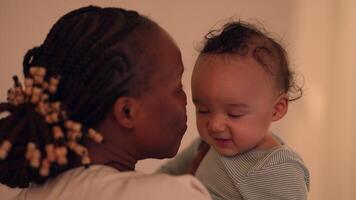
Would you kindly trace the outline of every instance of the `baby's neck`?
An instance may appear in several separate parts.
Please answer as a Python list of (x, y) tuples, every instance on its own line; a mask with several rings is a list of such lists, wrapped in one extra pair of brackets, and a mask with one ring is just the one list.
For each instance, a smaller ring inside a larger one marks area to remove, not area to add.
[(279, 146), (282, 145), (279, 141), (279, 140), (274, 137), (272, 133), (270, 133), (266, 135), (260, 142), (261, 143), (258, 143), (254, 149), (259, 150), (266, 150), (274, 148)]

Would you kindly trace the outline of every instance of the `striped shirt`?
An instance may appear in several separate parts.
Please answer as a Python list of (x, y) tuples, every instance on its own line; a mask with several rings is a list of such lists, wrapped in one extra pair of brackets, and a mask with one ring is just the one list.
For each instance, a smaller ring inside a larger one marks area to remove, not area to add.
[[(283, 144), (273, 149), (265, 150), (254, 150), (232, 157), (225, 157), (218, 154), (212, 147), (208, 152), (200, 164), (196, 172), (196, 176), (206, 187), (210, 193), (213, 199), (255, 200), (260, 199), (267, 200), (292, 199), (298, 200), (307, 199), (307, 195), (309, 188), (309, 173), (301, 158), (291, 149), (287, 145)], [(183, 174), (193, 159), (201, 140), (197, 140), (187, 149), (180, 154), (173, 160), (161, 167), (160, 171), (172, 174)]]

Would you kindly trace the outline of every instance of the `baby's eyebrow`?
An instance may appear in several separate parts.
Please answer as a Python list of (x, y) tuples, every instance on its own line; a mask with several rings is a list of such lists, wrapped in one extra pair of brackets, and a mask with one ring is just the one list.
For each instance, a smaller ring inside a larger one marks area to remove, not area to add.
[(240, 107), (245, 108), (250, 107), (248, 105), (241, 103), (228, 103), (227, 105), (231, 107)]

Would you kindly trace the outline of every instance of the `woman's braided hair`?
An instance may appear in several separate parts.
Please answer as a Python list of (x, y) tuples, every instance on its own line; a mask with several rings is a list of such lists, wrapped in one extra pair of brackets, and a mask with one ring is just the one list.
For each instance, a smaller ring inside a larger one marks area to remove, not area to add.
[(82, 164), (87, 165), (91, 163), (87, 150), (83, 144), (83, 137), (88, 137), (98, 142), (102, 141), (102, 136), (93, 129), (86, 127), (95, 127), (103, 119), (119, 96), (129, 95), (133, 88), (133, 76), (136, 72), (131, 55), (130, 59), (126, 48), (135, 48), (136, 43), (124, 43), (125, 39), (130, 37), (134, 30), (140, 27), (145, 31), (157, 26), (154, 22), (134, 11), (129, 11), (118, 8), (104, 8), (89, 6), (72, 11), (60, 18), (52, 28), (43, 44), (28, 51), (24, 58), (23, 67), (25, 81), (24, 87), (15, 75), (14, 78), (14, 87), (8, 91), (8, 102), (0, 104), (0, 114), (7, 112), (7, 116), (0, 119), (0, 182), (11, 187), (28, 187), (30, 183), (42, 183), (47, 179), (75, 166), (79, 155)]

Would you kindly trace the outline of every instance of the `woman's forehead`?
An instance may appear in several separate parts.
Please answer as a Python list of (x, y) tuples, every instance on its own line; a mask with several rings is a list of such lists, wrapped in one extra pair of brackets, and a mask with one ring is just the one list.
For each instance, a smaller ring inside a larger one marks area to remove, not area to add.
[(141, 41), (135, 40), (141, 43), (138, 45), (139, 49), (131, 50), (134, 55), (130, 55), (134, 63), (136, 70), (136, 83), (144, 83), (146, 89), (151, 86), (154, 85), (170, 84), (174, 81), (180, 79), (184, 69), (181, 56), (181, 52), (176, 44), (169, 34), (162, 28), (158, 27), (157, 29), (149, 31), (146, 30), (147, 34), (139, 36)]

